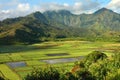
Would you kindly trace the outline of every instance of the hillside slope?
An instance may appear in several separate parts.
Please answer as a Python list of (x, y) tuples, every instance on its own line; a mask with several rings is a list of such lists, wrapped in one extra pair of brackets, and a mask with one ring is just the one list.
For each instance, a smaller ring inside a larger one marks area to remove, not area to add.
[(24, 17), (22, 17), (7, 19), (5, 20), (0, 22), (0, 44), (4, 44), (23, 43), (31, 43), (38, 42), (46, 40), (58, 38), (75, 37), (111, 37), (116, 37), (120, 35), (120, 14), (114, 12), (108, 9), (104, 8), (101, 9), (92, 14), (85, 14), (75, 15), (70, 12), (66, 10), (52, 11), (47, 11), (43, 13), (37, 12), (30, 14)]

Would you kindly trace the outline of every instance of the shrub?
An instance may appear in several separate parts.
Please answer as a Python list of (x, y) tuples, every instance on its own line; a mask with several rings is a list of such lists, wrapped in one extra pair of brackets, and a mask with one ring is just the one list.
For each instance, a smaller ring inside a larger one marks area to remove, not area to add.
[(77, 77), (78, 79), (76, 80), (96, 80), (94, 76), (92, 76), (92, 75), (88, 70), (84, 69), (80, 69), (80, 70), (76, 72)]
[(59, 80), (60, 76), (60, 75), (59, 71), (55, 68), (51, 67), (47, 68), (42, 68), (34, 70), (31, 74), (28, 74), (25, 78), (25, 80)]

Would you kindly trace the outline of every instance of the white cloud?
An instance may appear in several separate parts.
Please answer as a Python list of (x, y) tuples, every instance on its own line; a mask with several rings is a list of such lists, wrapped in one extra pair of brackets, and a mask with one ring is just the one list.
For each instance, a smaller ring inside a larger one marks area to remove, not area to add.
[[(5, 6), (9, 7), (12, 6), (11, 9), (7, 10), (9, 11), (4, 11), (4, 8), (1, 14), (3, 15), (1, 16), (0, 14), (0, 19), (2, 20), (6, 18), (16, 17), (20, 16), (24, 16), (32, 12), (38, 11), (43, 12), (47, 10), (61, 10), (63, 9), (71, 11), (73, 13), (77, 14), (84, 13), (88, 13), (93, 11), (93, 9), (96, 9), (99, 5), (100, 4), (91, 0), (80, 0), (74, 1), (76, 2), (72, 4), (74, 5), (70, 5), (67, 3), (59, 4), (54, 2), (52, 3), (42, 3), (38, 5), (34, 5), (32, 6), (28, 3), (22, 3), (18, 1), (20, 0), (13, 0), (11, 1), (15, 3), (14, 4), (10, 3), (9, 5), (8, 2)], [(5, 14), (6, 13), (8, 14)]]
[(80, 2), (76, 2), (74, 5), (74, 6), (81, 7), (82, 5), (82, 3)]
[(11, 16), (11, 10), (1, 10), (0, 13), (0, 20), (7, 19), (5, 18), (10, 18)]
[(120, 0), (111, 0), (107, 6), (106, 7), (115, 11), (116, 12), (120, 13)]
[(75, 4), (74, 2), (73, 8), (76, 10), (81, 9), (81, 8), (83, 4), (80, 2), (76, 2)]
[(120, 0), (111, 0), (111, 2), (109, 3), (107, 7), (114, 8), (120, 8)]
[[(10, 0), (10, 2), (3, 4), (0, 3), (0, 20), (2, 20), (6, 18), (12, 18), (22, 16), (24, 16), (33, 12), (38, 11), (43, 12), (47, 10), (61, 10), (63, 9), (68, 10), (75, 14), (88, 13), (88, 14), (92, 13), (97, 10), (101, 8), (104, 5), (99, 3), (99, 2), (91, 0), (73, 0), (76, 2), (72, 4), (71, 5), (67, 3), (59, 4), (54, 2), (52, 3), (42, 3), (38, 5), (30, 5), (29, 3), (23, 2), (25, 3), (21, 2), (19, 1), (21, 0)], [(111, 2), (106, 5), (106, 8), (108, 8), (120, 13), (120, 0), (111, 0)]]
[(49, 10), (56, 10), (67, 9), (67, 10), (72, 6), (69, 6), (69, 5), (65, 3), (63, 4), (51, 3), (43, 3), (45, 4), (40, 4), (40, 6), (36, 6), (36, 4), (33, 8), (34, 12), (36, 10), (42, 12)]
[(18, 3), (17, 9), (20, 11), (28, 11), (30, 9), (30, 5), (27, 3), (23, 4), (25, 3), (20, 3), (19, 5)]
[(69, 4), (66, 3), (62, 4), (66, 7), (69, 7)]
[[(7, 10), (5, 9), (0, 10), (0, 20), (3, 20), (7, 18), (12, 18), (22, 16), (24, 16), (31, 13), (33, 11), (31, 10), (30, 9), (30, 5), (27, 3), (19, 3), (21, 2), (15, 3), (15, 1), (13, 5), (9, 3), (8, 5), (8, 3), (4, 5), (9, 6), (11, 5), (12, 6), (8, 9)], [(12, 0), (14, 1), (16, 0)]]
[(91, 12), (90, 13), (93, 11), (95, 10), (93, 9), (97, 10), (100, 6), (100, 4), (98, 2), (90, 0), (80, 0), (82, 1), (77, 1), (72, 5), (70, 5), (66, 3), (62, 4), (54, 3), (46, 3), (42, 4), (39, 6), (35, 6), (34, 9), (36, 9), (42, 12), (46, 11), (47, 10), (58, 10), (65, 9), (70, 11), (75, 14), (87, 13)]
[(9, 14), (10, 12), (10, 10), (2, 10), (1, 13), (5, 14)]
[[(76, 14), (85, 13), (93, 12), (93, 9), (96, 9), (100, 4), (94, 1), (90, 0), (76, 0), (75, 3), (74, 3), (71, 5), (67, 3), (59, 4), (54, 2), (52, 3), (42, 3), (38, 5), (32, 5), (32, 6), (28, 3), (23, 3), (19, 1), (21, 0), (10, 0), (13, 2), (7, 3), (0, 5), (0, 8), (3, 10), (0, 10), (0, 14), (3, 14), (1, 15), (0, 16), (0, 20), (2, 20), (6, 18), (11, 18), (20, 16), (24, 16), (30, 13), (37, 11), (43, 12), (47, 10), (61, 10), (63, 9), (71, 11), (71, 12)], [(5, 7), (9, 8), (7, 11), (4, 9)]]

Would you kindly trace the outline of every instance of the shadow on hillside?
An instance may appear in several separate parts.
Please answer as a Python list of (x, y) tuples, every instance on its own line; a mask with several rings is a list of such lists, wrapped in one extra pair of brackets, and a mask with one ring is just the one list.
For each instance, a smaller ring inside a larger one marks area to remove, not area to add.
[(7, 45), (3, 46), (0, 46), (0, 53), (11, 53), (20, 52), (29, 51), (41, 49), (46, 49), (51, 48), (56, 46), (58, 45), (52, 44), (54, 45), (50, 44), (52, 45), (42, 45), (38, 46), (26, 45), (13, 45), (5, 46)]

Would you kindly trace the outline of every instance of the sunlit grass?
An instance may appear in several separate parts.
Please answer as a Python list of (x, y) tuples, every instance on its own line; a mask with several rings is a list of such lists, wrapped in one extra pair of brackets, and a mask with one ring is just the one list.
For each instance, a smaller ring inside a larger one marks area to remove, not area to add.
[(45, 64), (46, 64), (46, 63), (36, 60), (32, 60), (34, 61), (26, 61), (27, 66), (41, 66)]
[(10, 80), (21, 80), (19, 76), (14, 72), (7, 66), (4, 64), (0, 64), (0, 70), (3, 74), (5, 77), (6, 78)]
[[(98, 42), (80, 41), (59, 41), (57, 42), (47, 42), (35, 44), (29, 45), (16, 45), (4, 46), (0, 46), (0, 63), (23, 61), (25, 62), (27, 66), (23, 67), (19, 67), (10, 69), (9, 67), (4, 64), (0, 64), (0, 71), (2, 71), (5, 76), (11, 80), (18, 80), (19, 80), (19, 76), (23, 78), (29, 73), (36, 68), (44, 67), (49, 66), (59, 67), (64, 69), (67, 70), (71, 70), (74, 64), (73, 62), (71, 63), (48, 64), (44, 62), (42, 62), (42, 60), (47, 59), (65, 58), (73, 57), (76, 58), (80, 56), (85, 56), (92, 52), (93, 51), (98, 50), (103, 52), (109, 56), (113, 54), (115, 51), (120, 49), (120, 45), (119, 43), (111, 42)], [(60, 55), (53, 56), (49, 56), (46, 54), (61, 54), (62, 52), (62, 54), (66, 53), (69, 55), (58, 56)], [(13, 76), (15, 76), (15, 78), (13, 79)], [(16, 72), (13, 72), (14, 71)], [(9, 75), (10, 74), (12, 75)]]
[[(111, 55), (112, 52), (114, 52), (114, 50), (118, 49), (120, 46), (118, 43), (110, 42), (97, 42), (81, 41), (59, 41), (57, 42), (46, 42), (38, 44), (26, 45), (21, 45), (5, 46), (1, 46), (0, 51), (1, 51), (0, 58), (0, 62), (22, 61), (29, 61), (27, 60), (31, 61), (44, 59), (59, 58), (71, 57), (84, 56), (90, 53), (95, 50), (99, 50), (104, 52), (105, 53), (109, 55)], [(56, 54), (59, 53), (57, 54), (62, 53), (67, 53), (70, 55), (58, 56), (48, 56), (45, 54)]]

